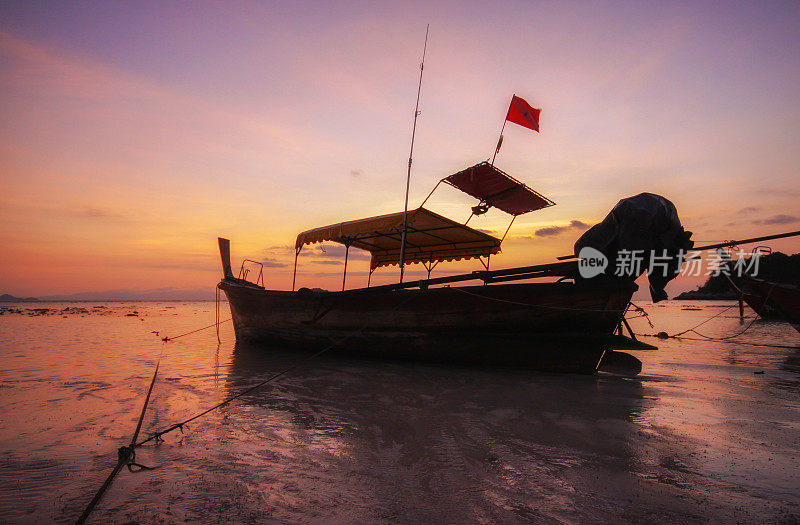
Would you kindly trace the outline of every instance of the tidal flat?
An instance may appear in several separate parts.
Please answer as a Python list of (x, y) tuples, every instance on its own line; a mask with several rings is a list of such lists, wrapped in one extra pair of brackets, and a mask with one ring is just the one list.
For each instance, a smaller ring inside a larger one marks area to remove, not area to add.
[[(500, 367), (484, 368), (359, 360), (337, 357), (335, 350), (310, 360), (281, 378), (135, 451), (137, 462), (155, 469), (120, 473), (91, 516), (93, 523), (320, 523), (343, 522), (382, 523), (609, 523), (798, 522), (800, 513), (800, 335), (786, 323), (757, 321), (743, 335), (726, 342), (647, 338), (660, 350), (632, 352), (644, 363), (639, 376), (550, 374)], [(186, 419), (298, 362), (308, 354), (236, 343), (230, 322), (220, 325), (220, 345), (213, 328), (167, 342), (161, 340), (215, 323), (215, 303), (16, 303), (0, 307), (0, 522), (74, 522), (116, 463), (117, 449), (130, 441), (158, 358), (161, 366), (142, 428), (142, 437)], [(678, 332), (720, 313), (698, 330), (713, 338), (739, 333), (753, 318), (740, 319), (734, 303), (685, 301), (643, 305), (654, 327), (643, 316), (631, 320), (636, 333)]]

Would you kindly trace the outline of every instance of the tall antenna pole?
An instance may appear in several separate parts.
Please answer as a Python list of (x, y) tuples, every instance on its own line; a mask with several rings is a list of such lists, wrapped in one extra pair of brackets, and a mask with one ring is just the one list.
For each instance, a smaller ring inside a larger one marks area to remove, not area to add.
[(425, 57), (427, 45), (429, 27), (429, 23), (426, 27), (426, 32), (422, 60), (420, 67), (420, 72), (417, 97), (414, 115), (414, 122), (412, 130), (412, 135), (410, 152), (408, 161), (407, 180), (405, 198), (404, 214), (403, 219), (403, 229), (401, 239), (400, 266), (400, 283), (403, 282), (405, 255), (405, 251), (407, 232), (408, 202), (412, 161), (416, 126), (418, 117), (420, 113), (419, 108), (419, 104)]
[[(499, 139), (497, 144), (496, 149), (492, 158), (491, 165), (493, 166), (497, 155), (502, 145), (503, 141), (503, 134), (505, 126), (508, 120), (508, 110), (507, 114), (504, 120), (500, 133)], [(512, 97), (512, 103), (513, 99), (516, 95), (514, 94)]]

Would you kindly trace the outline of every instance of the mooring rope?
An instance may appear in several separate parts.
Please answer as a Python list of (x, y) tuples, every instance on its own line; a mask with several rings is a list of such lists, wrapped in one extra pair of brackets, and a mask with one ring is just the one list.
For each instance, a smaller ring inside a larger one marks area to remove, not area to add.
[(219, 345), (221, 343), (219, 327), (220, 325), (220, 286), (218, 283), (215, 289), (216, 293), (215, 294), (215, 316), (216, 334)]
[(136, 463), (135, 462), (135, 449), (137, 440), (157, 377), (160, 364), (164, 351), (164, 345), (163, 345), (157, 362), (151, 382), (148, 389), (136, 427), (128, 447), (123, 446), (118, 449), (118, 460), (117, 464), (98, 490), (77, 521), (79, 525), (84, 523), (104, 494), (122, 468), (126, 466), (132, 471), (135, 466), (137, 471), (146, 470), (152, 470), (152, 468)]
[(681, 335), (684, 333), (690, 332), (695, 334), (705, 339), (710, 340), (716, 340), (718, 341), (729, 340), (739, 336), (747, 332), (759, 318), (758, 316), (755, 316), (745, 328), (736, 334), (730, 336), (718, 337), (712, 337), (701, 333), (694, 329), (689, 330), (680, 334), (675, 335)]
[(232, 318), (229, 318), (223, 321), (219, 321), (204, 327), (185, 333), (176, 336), (168, 337), (163, 337), (162, 341), (166, 342), (170, 341), (192, 334), (214, 327), (232, 320)]
[(644, 317), (648, 323), (651, 328), (655, 328), (655, 327), (648, 314), (644, 308), (638, 306), (631, 302), (629, 302), (629, 306), (634, 308), (640, 315), (625, 318), (627, 319), (631, 319), (635, 318)]
[[(279, 372), (274, 374), (263, 381), (243, 391), (228, 398), (204, 411), (181, 422), (173, 425), (161, 431), (155, 433), (135, 445), (140, 446), (155, 439), (159, 439), (163, 435), (178, 429), (182, 429), (186, 424), (228, 404), (236, 399), (254, 391), (263, 386), (300, 367), (308, 361), (313, 359), (335, 347), (342, 344), (353, 337), (361, 333), (372, 325), (372, 323), (367, 323), (358, 329), (349, 333), (341, 339), (331, 344), (319, 351), (302, 359), (295, 364)], [(415, 297), (411, 295), (394, 306), (389, 312), (393, 312)]]
[[(358, 332), (354, 332), (343, 339), (299, 361), (290, 367), (272, 375), (263, 381), (239, 393), (234, 395), (196, 415), (153, 434), (149, 437), (135, 444), (136, 448), (154, 440), (158, 440), (164, 435), (177, 429), (181, 429), (190, 422), (224, 406), (237, 399), (252, 392), (300, 367), (308, 361), (315, 358), (336, 346), (344, 342)], [(365, 325), (359, 332), (367, 327)]]
[(677, 337), (689, 332), (693, 332), (697, 328), (718, 317), (727, 311), (735, 307), (735, 305), (725, 308), (716, 314), (711, 317), (688, 329), (673, 335), (672, 337)]
[[(800, 349), (800, 347), (796, 346), (751, 342), (745, 341), (733, 341), (733, 339), (742, 335), (751, 329), (761, 316), (756, 314), (746, 327), (735, 334), (727, 336), (716, 337), (712, 337), (697, 331), (696, 329), (710, 321), (720, 316), (727, 311), (737, 306), (736, 304), (725, 308), (716, 314), (709, 318), (688, 329), (673, 335), (669, 335), (665, 332), (660, 332), (656, 334), (634, 334), (643, 337), (649, 337), (665, 339), (688, 340), (702, 342), (716, 342), (729, 341), (738, 344), (751, 346), (764, 347), (794, 349)], [(650, 320), (643, 308), (637, 306), (631, 303), (631, 305), (646, 316), (651, 328), (655, 328), (653, 324)], [(684, 337), (685, 333), (693, 333), (701, 337), (700, 338)], [(763, 302), (768, 301), (774, 287), (773, 284)]]
[[(128, 447), (119, 447), (118, 452), (118, 462), (78, 520), (77, 524), (83, 524), (89, 516), (120, 470), (127, 465), (132, 472), (131, 466), (138, 467), (138, 470), (152, 470), (152, 468), (133, 462), (135, 455), (135, 448), (143, 445), (153, 440), (158, 440), (164, 435), (175, 430), (180, 429), (183, 433), (183, 427), (190, 422), (224, 406), (239, 398), (252, 392), (302, 366), (306, 363), (361, 333), (373, 324), (367, 323), (358, 329), (349, 333), (341, 339), (331, 344), (319, 351), (298, 361), (293, 365), (271, 376), (250, 388), (228, 398), (204, 411), (181, 422), (153, 434), (142, 441), (136, 442), (155, 382), (163, 353), (163, 346), (144, 404), (134, 435)], [(410, 295), (392, 308), (389, 312), (393, 312), (416, 296)], [(203, 328), (171, 338), (164, 338), (164, 342), (215, 326), (213, 324)]]
[[(759, 343), (744, 341), (729, 341), (738, 345), (743, 345), (759, 347), (778, 348), (797, 350), (800, 350), (800, 346), (782, 345), (777, 344)], [(679, 336), (681, 337), (674, 337), (675, 339), (709, 343), (721, 341), (723, 339), (706, 339), (687, 337)], [(645, 334), (635, 334), (648, 337), (658, 337), (657, 335)]]
[(626, 309), (593, 309), (585, 308), (559, 307), (550, 305), (546, 305), (526, 303), (490, 297), (475, 293), (470, 292), (458, 287), (448, 287), (448, 289), (457, 291), (469, 295), (481, 298), (486, 300), (529, 307), (532, 308), (540, 308), (556, 310), (576, 311), (595, 312), (624, 312)]
[[(652, 337), (663, 339), (693, 340), (700, 341), (724, 341), (733, 339), (742, 335), (750, 329), (759, 318), (756, 315), (744, 329), (733, 335), (720, 337), (714, 337), (708, 336), (697, 331), (693, 327), (677, 334), (671, 335), (666, 334), (666, 332), (660, 332), (656, 334), (635, 334), (639, 336)], [(701, 337), (703, 339), (692, 338), (682, 336), (687, 333), (693, 333)], [(699, 326), (712, 319), (709, 319), (698, 325)], [(766, 347), (771, 345), (762, 345)], [(716, 317), (720, 314), (718, 314), (713, 317)]]

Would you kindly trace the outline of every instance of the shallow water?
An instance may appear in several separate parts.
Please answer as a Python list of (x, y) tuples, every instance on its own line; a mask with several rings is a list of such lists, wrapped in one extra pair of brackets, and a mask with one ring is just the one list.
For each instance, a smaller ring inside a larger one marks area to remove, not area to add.
[[(481, 522), (796, 522), (800, 517), (800, 479), (796, 467), (800, 453), (800, 335), (787, 324), (756, 321), (735, 343), (646, 338), (660, 350), (632, 352), (644, 362), (639, 377), (559, 375), (498, 368), (473, 368), (346, 360), (327, 354), (165, 437), (165, 442), (137, 448), (137, 462), (157, 469), (135, 473), (123, 470), (93, 513), (92, 522)], [(20, 303), (0, 315), (0, 522), (74, 522), (116, 463), (116, 449), (130, 441), (156, 362), (163, 351), (159, 378), (143, 425), (142, 436), (177, 423), (297, 362), (301, 355), (235, 344), (230, 323), (222, 324), (219, 346), (213, 328), (163, 344), (161, 339), (214, 323), (214, 303)], [(643, 304), (656, 328), (640, 317), (630, 321), (638, 333), (680, 332), (720, 313), (697, 330), (712, 337), (733, 335), (744, 328), (732, 303)], [(793, 348), (750, 346), (738, 341), (785, 345)]]

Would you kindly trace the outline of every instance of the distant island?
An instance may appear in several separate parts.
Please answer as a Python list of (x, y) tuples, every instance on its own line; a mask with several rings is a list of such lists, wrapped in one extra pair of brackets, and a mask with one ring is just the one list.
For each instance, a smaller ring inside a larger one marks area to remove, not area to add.
[[(800, 285), (800, 254), (787, 255), (781, 252), (776, 252), (768, 255), (761, 256), (758, 266), (758, 272), (755, 277), (774, 282), (795, 285)], [(738, 295), (731, 287), (724, 275), (709, 276), (706, 282), (695, 290), (684, 292), (675, 297), (676, 300), (718, 300), (737, 299)]]
[(26, 302), (37, 301), (40, 299), (33, 297), (28, 297), (24, 298), (18, 297), (8, 294), (2, 294), (0, 297), (0, 302)]
[[(70, 302), (143, 301), (215, 301), (215, 291), (213, 287), (186, 290), (167, 287), (158, 289), (144, 290), (130, 290), (124, 289), (88, 292), (82, 292), (71, 294), (51, 295), (36, 297), (19, 297), (9, 294), (0, 294), (0, 302), (30, 302), (35, 301)], [(225, 300), (224, 294), (220, 299)]]

